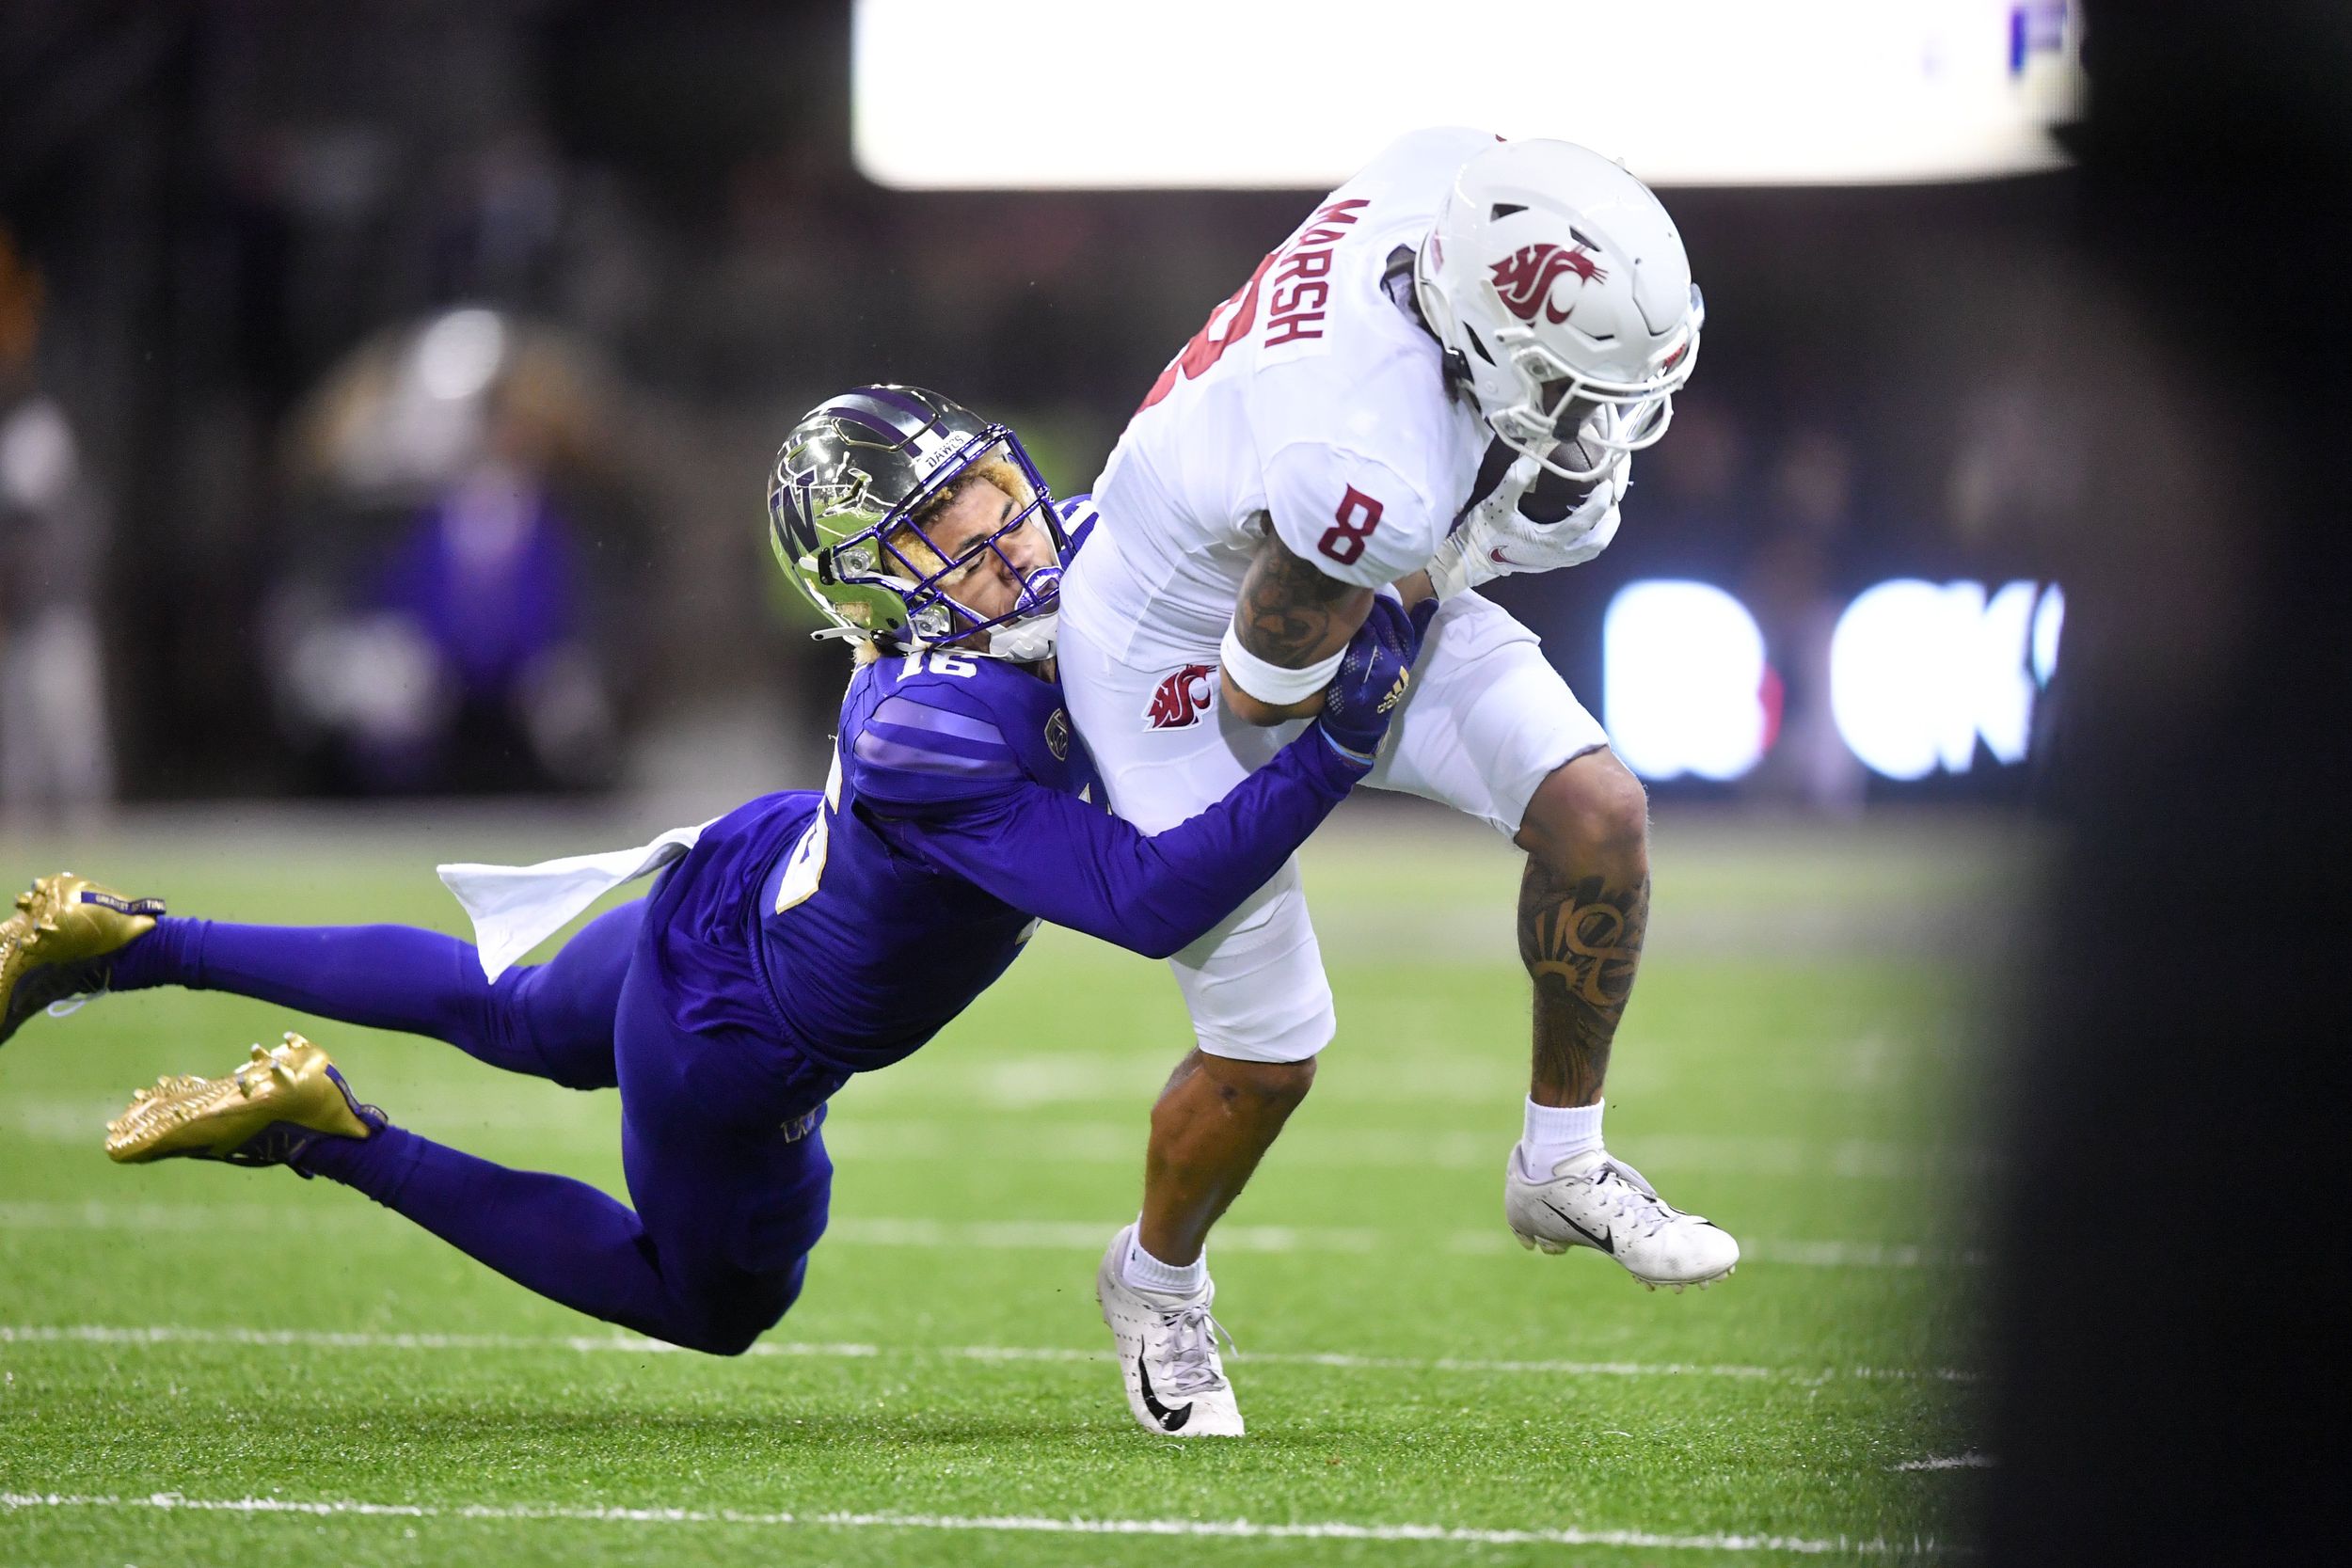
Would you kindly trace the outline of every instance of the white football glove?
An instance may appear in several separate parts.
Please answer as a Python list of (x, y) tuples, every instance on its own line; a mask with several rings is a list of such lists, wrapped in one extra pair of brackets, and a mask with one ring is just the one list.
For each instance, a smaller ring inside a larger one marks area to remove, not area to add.
[(1543, 471), (1533, 455), (1516, 459), (1496, 490), (1478, 504), (1437, 550), (1426, 566), (1433, 586), (1441, 600), (1499, 577), (1577, 566), (1597, 557), (1613, 541), (1620, 523), (1620, 503), (1629, 483), (1630, 453), (1623, 453), (1597, 482), (1587, 499), (1565, 517), (1551, 523), (1536, 523), (1520, 515), (1519, 505)]

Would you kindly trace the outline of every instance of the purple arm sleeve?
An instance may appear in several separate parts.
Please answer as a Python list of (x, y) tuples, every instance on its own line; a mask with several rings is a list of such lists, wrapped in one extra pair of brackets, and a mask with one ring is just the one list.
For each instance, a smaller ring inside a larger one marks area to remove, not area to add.
[(901, 849), (971, 881), (1016, 908), (1150, 957), (1169, 957), (1207, 932), (1267, 880), (1347, 793), (1360, 772), (1343, 764), (1318, 732), (1311, 728), (1215, 805), (1154, 836), (1076, 798), (1026, 780), (954, 812), (880, 821), (877, 826)]

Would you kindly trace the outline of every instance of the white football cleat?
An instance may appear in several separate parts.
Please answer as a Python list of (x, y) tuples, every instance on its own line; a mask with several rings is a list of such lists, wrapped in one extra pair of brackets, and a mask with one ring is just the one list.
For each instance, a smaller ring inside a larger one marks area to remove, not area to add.
[(1171, 1297), (1135, 1289), (1123, 1279), (1123, 1266), (1135, 1227), (1124, 1227), (1113, 1240), (1097, 1273), (1097, 1296), (1104, 1320), (1113, 1332), (1130, 1409), (1140, 1425), (1157, 1434), (1185, 1437), (1243, 1435), (1244, 1428), (1233, 1389), (1224, 1373), (1217, 1343), (1222, 1328), (1210, 1314), (1215, 1284), (1206, 1285), (1197, 1296)]
[(1587, 1246), (1607, 1254), (1647, 1287), (1668, 1286), (1678, 1292), (1687, 1285), (1706, 1286), (1733, 1273), (1740, 1254), (1735, 1239), (1704, 1217), (1682, 1212), (1664, 1202), (1640, 1173), (1598, 1148), (1560, 1163), (1549, 1180), (1535, 1180), (1524, 1171), (1517, 1146), (1506, 1162), (1505, 1215), (1522, 1245), (1559, 1255), (1573, 1246)]

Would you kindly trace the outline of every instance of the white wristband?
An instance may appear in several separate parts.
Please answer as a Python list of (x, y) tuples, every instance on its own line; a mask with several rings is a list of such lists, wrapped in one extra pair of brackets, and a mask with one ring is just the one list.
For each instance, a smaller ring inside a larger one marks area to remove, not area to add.
[(1344, 655), (1344, 648), (1305, 669), (1292, 669), (1276, 665), (1253, 654), (1242, 645), (1234, 627), (1229, 625), (1220, 646), (1220, 657), (1227, 678), (1234, 682), (1245, 694), (1268, 706), (1290, 706), (1322, 691), (1335, 675)]

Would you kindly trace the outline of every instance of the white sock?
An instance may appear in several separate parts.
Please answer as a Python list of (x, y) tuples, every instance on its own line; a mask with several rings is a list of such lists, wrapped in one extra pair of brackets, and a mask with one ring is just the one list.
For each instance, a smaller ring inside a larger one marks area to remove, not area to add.
[(1122, 1269), (1124, 1282), (1134, 1288), (1163, 1295), (1190, 1296), (1199, 1293), (1208, 1283), (1205, 1251), (1189, 1265), (1175, 1265), (1165, 1262), (1146, 1251), (1135, 1233), (1131, 1233), (1130, 1244)]
[(1523, 1173), (1537, 1180), (1549, 1179), (1562, 1162), (1602, 1148), (1602, 1121), (1605, 1101), (1581, 1107), (1547, 1107), (1530, 1101), (1526, 1102), (1524, 1130), (1518, 1149)]

